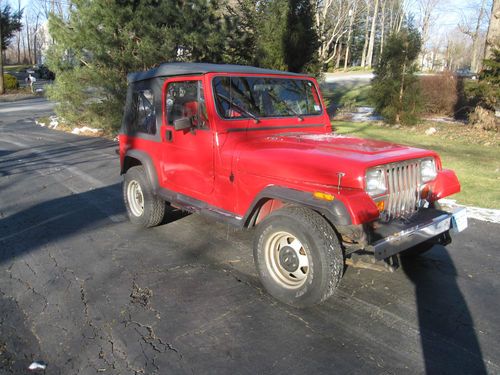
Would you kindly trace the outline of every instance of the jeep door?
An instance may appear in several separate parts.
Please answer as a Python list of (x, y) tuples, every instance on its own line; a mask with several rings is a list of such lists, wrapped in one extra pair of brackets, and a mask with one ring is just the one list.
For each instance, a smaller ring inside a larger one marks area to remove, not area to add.
[[(200, 198), (211, 193), (214, 186), (214, 165), (213, 134), (210, 128), (206, 108), (202, 77), (176, 77), (166, 80), (163, 86), (162, 150), (162, 157), (161, 166), (163, 187), (191, 196)], [(183, 129), (176, 130), (174, 126), (174, 122), (187, 126)]]

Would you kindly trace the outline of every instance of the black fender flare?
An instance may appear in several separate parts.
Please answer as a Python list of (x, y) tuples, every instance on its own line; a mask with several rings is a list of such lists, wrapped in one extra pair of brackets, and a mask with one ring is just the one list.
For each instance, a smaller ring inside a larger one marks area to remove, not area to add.
[(244, 226), (248, 227), (253, 226), (256, 215), (263, 202), (269, 199), (277, 199), (287, 203), (295, 204), (307, 207), (318, 212), (328, 219), (334, 225), (339, 226), (352, 225), (351, 217), (345, 205), (339, 200), (327, 201), (314, 198), (312, 193), (284, 187), (276, 186), (269, 186), (262, 190), (253, 201), (243, 220)]
[(122, 165), (120, 174), (122, 175), (126, 172), (128, 168), (126, 163), (127, 157), (135, 159), (140, 161), (146, 172), (147, 176), (153, 187), (155, 194), (159, 193), (158, 192), (159, 186), (157, 171), (153, 162), (151, 158), (147, 153), (137, 150), (130, 150), (126, 152), (123, 165)]

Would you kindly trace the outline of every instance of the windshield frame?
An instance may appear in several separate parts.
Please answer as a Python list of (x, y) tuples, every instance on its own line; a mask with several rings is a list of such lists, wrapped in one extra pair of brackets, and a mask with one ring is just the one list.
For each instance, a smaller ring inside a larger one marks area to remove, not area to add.
[(216, 102), (218, 94), (216, 92), (215, 86), (214, 82), (216, 78), (226, 77), (247, 78), (267, 78), (287, 80), (307, 81), (311, 83), (316, 93), (321, 109), (319, 113), (313, 114), (303, 114), (295, 115), (297, 114), (263, 117), (254, 114), (260, 122), (271, 120), (278, 120), (300, 118), (304, 119), (311, 118), (316, 118), (324, 116), (325, 111), (322, 97), (314, 78), (306, 76), (297, 76), (279, 75), (267, 74), (263, 75), (257, 74), (222, 74), (218, 73), (210, 78), (210, 82), (213, 105), (216, 113), (219, 119), (225, 121), (244, 121), (253, 120), (251, 116), (228, 118), (224, 117), (220, 112)]

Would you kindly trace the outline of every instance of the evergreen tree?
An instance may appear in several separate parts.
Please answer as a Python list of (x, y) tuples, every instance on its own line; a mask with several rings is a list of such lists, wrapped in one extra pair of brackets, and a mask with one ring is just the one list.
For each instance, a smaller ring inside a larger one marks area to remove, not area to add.
[(415, 61), (418, 56), (421, 46), (421, 39), (418, 31), (410, 25), (398, 32), (390, 35), (385, 46), (378, 66), (375, 70), (375, 76), (372, 81), (371, 96), (375, 105), (375, 109), (390, 123), (412, 124), (417, 120), (420, 109), (420, 94), (418, 80), (414, 74), (417, 69)]
[(6, 50), (14, 33), (21, 30), (22, 26), (21, 20), (22, 18), (22, 10), (14, 13), (9, 5), (5, 5), (3, 9), (0, 8), (0, 94), (4, 93), (3, 61), (3, 51)]
[(56, 73), (57, 79), (48, 92), (50, 98), (58, 103), (56, 113), (74, 123), (84, 123), (110, 130), (119, 128), (126, 91), (126, 76), (129, 72), (146, 70), (164, 61), (199, 61), (222, 62), (224, 37), (220, 32), (221, 19), (218, 15), (218, 5), (217, 1), (195, 0), (180, 2), (173, 0), (116, 0), (74, 0), (67, 20), (51, 15), (49, 26), (51, 34), (55, 42), (50, 51), (48, 58), (49, 67)]
[(230, 22), (234, 27), (230, 35), (229, 40), (231, 55), (228, 61), (261, 66), (267, 68), (298, 72), (306, 70), (315, 70), (315, 56), (317, 48), (317, 35), (315, 31), (313, 19), (313, 11), (309, 0), (237, 0), (233, 7), (229, 6)]
[(257, 43), (259, 32), (258, 27), (258, 23), (260, 16), (256, 0), (235, 0), (234, 6), (228, 5), (223, 25), (225, 28), (224, 33), (226, 36), (224, 61), (228, 63), (246, 65), (257, 65)]
[(257, 61), (258, 65), (267, 68), (282, 70), (287, 70), (287, 65), (285, 59), (285, 41), (288, 36), (288, 25), (287, 25), (289, 10), (288, 0), (267, 0), (260, 2), (260, 17), (258, 25), (257, 52)]
[(289, 0), (288, 8), (287, 27), (287, 32), (283, 41), (284, 57), (285, 62), (289, 71), (296, 72), (300, 72), (307, 68), (314, 71), (315, 56), (318, 44), (318, 39), (314, 28), (313, 11), (310, 0)]
[(473, 105), (474, 107), (478, 105), (488, 110), (493, 111), (499, 106), (500, 98), (500, 49), (491, 48), (491, 58), (483, 60), (483, 69), (479, 75), (478, 80), (469, 82), (466, 88), (466, 93), (468, 97), (469, 103)]

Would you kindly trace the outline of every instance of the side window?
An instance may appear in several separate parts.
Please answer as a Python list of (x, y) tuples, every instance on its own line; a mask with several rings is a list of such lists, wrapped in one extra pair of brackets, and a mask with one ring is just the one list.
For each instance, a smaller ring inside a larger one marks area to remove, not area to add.
[(134, 92), (136, 107), (135, 128), (137, 131), (149, 134), (156, 134), (156, 119), (153, 94), (151, 90), (142, 90), (135, 93)]
[(190, 81), (182, 81), (169, 83), (167, 87), (166, 104), (166, 109), (167, 123), (172, 126), (175, 120), (185, 117), (189, 117), (194, 127), (199, 128), (208, 128), (208, 121), (203, 89), (201, 81), (194, 80)]

